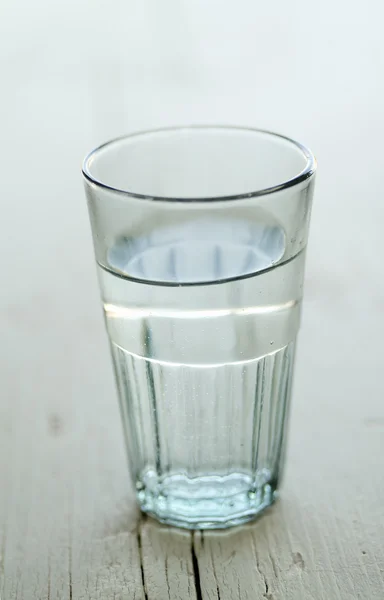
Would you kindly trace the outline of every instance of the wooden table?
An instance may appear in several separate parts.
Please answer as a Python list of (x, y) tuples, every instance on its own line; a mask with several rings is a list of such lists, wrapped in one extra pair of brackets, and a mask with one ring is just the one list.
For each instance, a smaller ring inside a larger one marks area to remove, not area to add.
[[(0, 458), (0, 595), (2, 600), (264, 599), (273, 600), (384, 599), (384, 374), (383, 181), (383, 48), (381, 38), (382, 4), (372, 0), (363, 9), (329, 0), (313, 7), (303, 0), (286, 3), (157, 1), (102, 3), (80, 2), (50, 3), (46, 0), (20, 4), (5, 0), (0, 28), (2, 92), (0, 122), (1, 255), (0, 322), (1, 339)], [(254, 524), (224, 532), (190, 533), (162, 526), (138, 515), (129, 483), (117, 403), (98, 297), (89, 227), (79, 170), (83, 153), (97, 143), (125, 131), (183, 122), (227, 122), (262, 126), (284, 132), (311, 145), (319, 157), (319, 173), (307, 267), (306, 294), (295, 383), (286, 476), (281, 500)]]

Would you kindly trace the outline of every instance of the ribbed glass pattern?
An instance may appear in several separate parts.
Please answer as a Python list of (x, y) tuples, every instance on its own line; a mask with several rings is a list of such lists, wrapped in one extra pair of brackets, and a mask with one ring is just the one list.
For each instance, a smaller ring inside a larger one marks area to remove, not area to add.
[(184, 365), (160, 362), (133, 355), (112, 343), (112, 351), (131, 468), (142, 509), (165, 521), (193, 526), (222, 526), (247, 519), (272, 502), (279, 477), (284, 450), (295, 341), (286, 346), (256, 360), (214, 366)]

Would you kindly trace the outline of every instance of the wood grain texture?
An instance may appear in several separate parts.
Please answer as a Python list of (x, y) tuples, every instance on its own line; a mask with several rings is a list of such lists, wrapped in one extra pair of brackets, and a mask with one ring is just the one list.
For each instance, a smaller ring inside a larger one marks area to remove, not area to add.
[[(0, 289), (0, 600), (377, 600), (384, 598), (384, 397), (382, 225), (384, 221), (382, 194), (383, 84), (382, 3), (372, 0), (364, 11), (344, 1), (313, 6), (302, 0), (280, 3), (177, 2), (173, 0), (105, 3), (85, 1), (14, 3), (4, 0), (0, 22), (0, 68), (2, 84), (0, 127), (1, 284)], [(123, 132), (183, 122), (218, 122), (262, 126), (306, 141), (316, 152), (320, 163), (308, 256), (306, 294), (296, 370), (286, 475), (281, 500), (255, 523), (225, 532), (190, 533), (169, 528), (139, 516), (130, 486), (111, 366), (102, 322), (87, 213), (79, 173), (81, 158), (91, 147)]]
[(196, 583), (194, 571), (192, 538), (189, 532), (174, 530), (160, 525), (151, 520), (144, 520), (139, 524), (138, 529), (140, 541), (143, 576), (146, 593), (149, 600), (161, 597), (178, 600), (197, 600)]

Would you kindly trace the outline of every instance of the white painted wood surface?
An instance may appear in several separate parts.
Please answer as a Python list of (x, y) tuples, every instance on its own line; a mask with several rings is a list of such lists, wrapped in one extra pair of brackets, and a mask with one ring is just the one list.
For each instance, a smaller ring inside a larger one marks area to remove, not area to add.
[[(382, 257), (384, 211), (383, 192), (383, 5), (378, 1), (309, 4), (303, 0), (270, 3), (172, 0), (97, 2), (3, 1), (1, 8), (0, 185), (1, 220), (0, 356), (0, 595), (3, 600), (136, 600), (191, 599), (343, 600), (384, 598), (384, 415), (383, 386), (384, 285)], [(228, 531), (192, 535), (139, 518), (128, 481), (120, 421), (98, 297), (90, 234), (79, 169), (83, 154), (95, 144), (126, 131), (185, 122), (245, 123), (281, 131), (311, 145), (319, 158), (319, 173), (307, 269), (306, 299), (297, 365), (286, 477), (281, 501), (264, 517), (249, 526)]]

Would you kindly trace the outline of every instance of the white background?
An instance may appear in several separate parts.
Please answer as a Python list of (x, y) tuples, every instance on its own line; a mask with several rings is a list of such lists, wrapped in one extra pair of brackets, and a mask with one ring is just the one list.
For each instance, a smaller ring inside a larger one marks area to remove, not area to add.
[[(309, 3), (303, 0), (280, 2), (177, 0), (51, 2), (39, 0), (2, 3), (0, 67), (1, 71), (0, 124), (2, 303), (2, 320), (8, 342), (2, 345), (2, 363), (14, 364), (20, 349), (14, 349), (16, 329), (22, 328), (37, 368), (43, 370), (48, 352), (65, 380), (65, 367), (60, 358), (63, 345), (86, 361), (85, 333), (101, 327), (90, 235), (80, 174), (81, 159), (89, 149), (111, 137), (139, 129), (183, 123), (226, 123), (265, 127), (299, 139), (315, 152), (319, 165), (307, 267), (306, 307), (302, 340), (307, 355), (313, 346), (314, 362), (298, 369), (297, 386), (306, 386), (311, 410), (320, 411), (319, 402), (334, 402), (336, 412), (340, 393), (350, 395), (351, 413), (362, 414), (372, 394), (383, 394), (381, 338), (383, 334), (384, 282), (381, 254), (384, 213), (383, 171), (384, 105), (382, 18), (381, 5), (378, 1)], [(327, 376), (328, 392), (320, 398), (312, 385)]]

